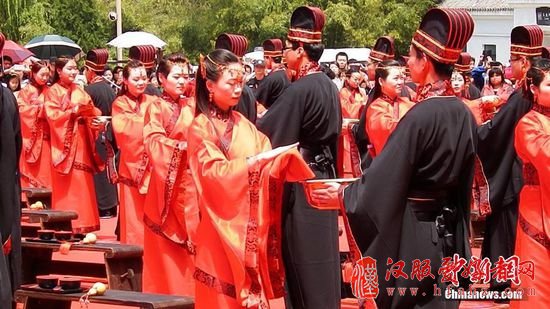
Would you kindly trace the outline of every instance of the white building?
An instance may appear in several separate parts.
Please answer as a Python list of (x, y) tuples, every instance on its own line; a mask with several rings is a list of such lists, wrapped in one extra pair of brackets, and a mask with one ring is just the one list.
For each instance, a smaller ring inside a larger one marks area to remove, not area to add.
[(439, 7), (455, 8), (459, 8), (468, 10), (474, 19), (475, 27), (471, 40), (468, 42), (466, 50), (477, 61), (484, 51), (488, 51), (494, 60), (502, 63), (508, 65), (510, 45), (510, 34), (512, 29), (518, 25), (538, 24), (543, 30), (545, 35), (543, 44), (550, 47), (550, 0), (443, 0)]

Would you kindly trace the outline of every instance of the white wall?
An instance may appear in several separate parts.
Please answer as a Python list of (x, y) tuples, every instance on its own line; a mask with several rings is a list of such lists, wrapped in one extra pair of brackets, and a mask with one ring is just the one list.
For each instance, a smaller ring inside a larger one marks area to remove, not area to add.
[(467, 46), (467, 51), (472, 57), (476, 59), (476, 64), (483, 50), (483, 45), (488, 44), (496, 45), (496, 57), (495, 61), (499, 61), (505, 65), (508, 63), (510, 46), (510, 35), (513, 25), (514, 17), (511, 15), (477, 15), (474, 13), (472, 14), (475, 24), (474, 32)]

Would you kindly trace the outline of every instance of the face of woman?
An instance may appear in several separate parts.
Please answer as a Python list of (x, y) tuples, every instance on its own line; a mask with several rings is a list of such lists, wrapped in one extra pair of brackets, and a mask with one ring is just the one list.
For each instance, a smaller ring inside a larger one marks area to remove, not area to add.
[(59, 75), (59, 79), (61, 83), (66, 85), (74, 83), (75, 79), (79, 72), (76, 62), (73, 60), (69, 60), (66, 64), (62, 69), (58, 69), (57, 71)]
[(425, 72), (427, 59), (424, 57), (420, 57), (417, 53), (415, 49), (412, 44), (410, 47), (409, 58), (407, 63), (410, 73), (411, 78), (414, 83), (423, 83), (426, 77), (427, 72)]
[(385, 80), (380, 77), (379, 82), (381, 86), (382, 93), (392, 98), (394, 98), (400, 94), (403, 86), (404, 80), (401, 68), (393, 67), (388, 69), (388, 75)]
[(459, 94), (464, 88), (464, 80), (463, 75), (457, 72), (453, 72), (451, 79), (451, 85), (455, 94)]
[(113, 74), (114, 81), (118, 84), (121, 84), (123, 81), (123, 74), (122, 70), (117, 71), (119, 72)]
[(130, 69), (128, 79), (123, 81), (127, 88), (129, 93), (135, 97), (137, 97), (144, 93), (145, 89), (147, 85), (147, 80), (148, 80), (146, 71), (144, 67), (139, 67), (137, 68)]
[(110, 81), (114, 80), (113, 79), (113, 74), (110, 70), (106, 70), (103, 75), (104, 78)]
[(161, 83), (164, 90), (168, 95), (175, 99), (179, 97), (184, 94), (186, 84), (189, 79), (189, 71), (187, 65), (173, 65), (169, 74), (165, 78), (163, 74), (159, 74)]
[(348, 80), (348, 82), (349, 86), (353, 89), (357, 89), (362, 79), (361, 73), (357, 72), (353, 72), (355, 73), (352, 73)]
[(42, 67), (38, 72), (33, 74), (33, 78), (36, 84), (40, 85), (38, 86), (42, 86), (46, 85), (50, 76), (50, 71), (48, 67)]
[(208, 89), (212, 93), (214, 102), (221, 110), (226, 110), (233, 106), (237, 105), (242, 92), (243, 76), (244, 69), (240, 63), (231, 63), (223, 70), (219, 79), (215, 82), (208, 82)]
[(497, 87), (501, 85), (503, 81), (503, 79), (502, 75), (501, 75), (496, 74), (491, 77), (490, 78), (490, 83), (494, 88), (495, 86)]
[(17, 76), (13, 76), (15, 77), (10, 78), (8, 84), (9, 88), (13, 91), (17, 91), (17, 89), (19, 86), (20, 82), (19, 81), (19, 77)]
[(538, 87), (532, 85), (531, 87), (531, 91), (532, 91), (536, 99), (536, 103), (543, 106), (550, 107), (550, 73), (546, 73), (544, 79)]

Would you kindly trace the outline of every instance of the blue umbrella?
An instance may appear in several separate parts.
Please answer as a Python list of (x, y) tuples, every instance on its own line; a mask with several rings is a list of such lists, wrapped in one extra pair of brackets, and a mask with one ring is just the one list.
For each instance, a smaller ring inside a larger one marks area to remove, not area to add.
[(58, 35), (42, 35), (34, 38), (29, 41), (25, 47), (34, 53), (37, 58), (44, 59), (49, 59), (52, 57), (58, 57), (63, 55), (74, 56), (78, 54), (82, 51), (81, 47), (77, 45), (74, 41), (66, 37)]

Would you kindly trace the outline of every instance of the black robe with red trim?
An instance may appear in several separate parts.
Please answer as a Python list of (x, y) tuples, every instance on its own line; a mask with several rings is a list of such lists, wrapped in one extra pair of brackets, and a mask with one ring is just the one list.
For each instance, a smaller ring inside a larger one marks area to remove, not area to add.
[(8, 89), (0, 85), (0, 233), (1, 245), (7, 243), (11, 237), (11, 251), (5, 255), (0, 249), (0, 308), (12, 308), (13, 292), (17, 289), (21, 282), (21, 245), (20, 247), (21, 233), (20, 187), (19, 178), (19, 160), (22, 142), (20, 128), (20, 122), (16, 99)]

